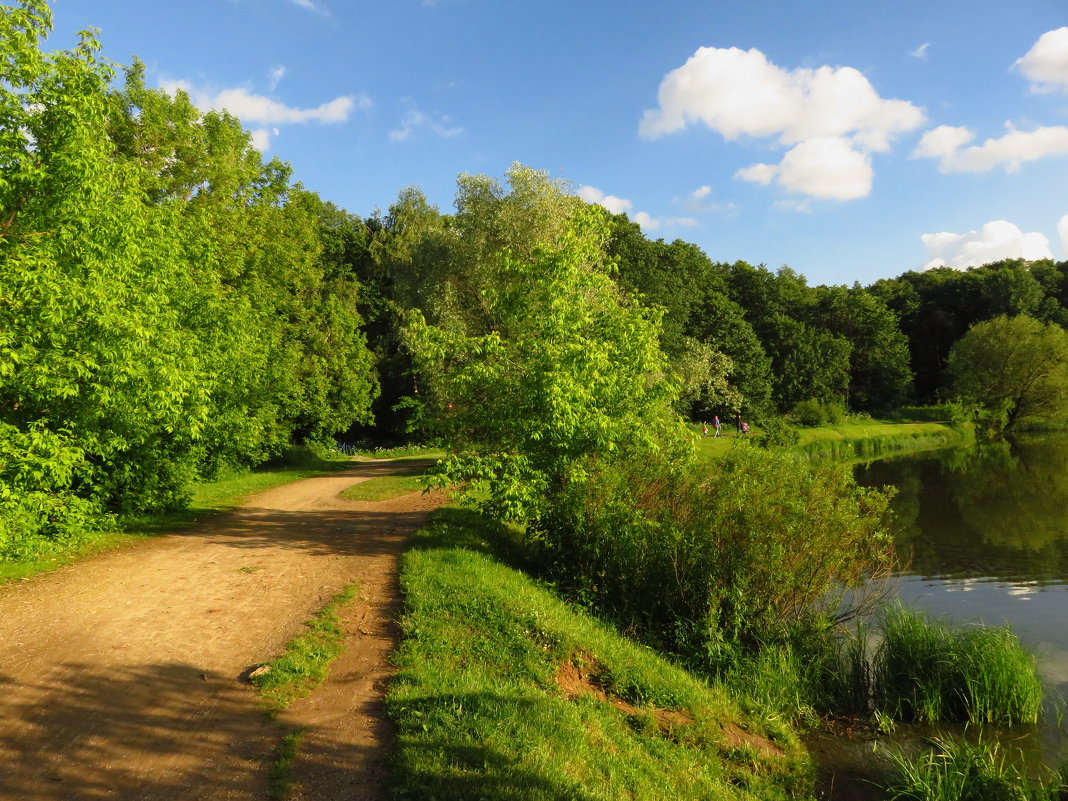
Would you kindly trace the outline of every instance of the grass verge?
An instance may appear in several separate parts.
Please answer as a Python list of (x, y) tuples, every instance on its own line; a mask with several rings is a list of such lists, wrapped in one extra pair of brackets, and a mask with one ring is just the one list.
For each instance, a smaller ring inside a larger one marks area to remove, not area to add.
[(413, 462), (412, 466), (390, 475), (382, 476), (358, 483), (341, 492), (341, 497), (357, 501), (377, 502), (394, 499), (424, 489), (427, 475), (428, 463), (426, 459), (398, 459), (398, 463)]
[[(798, 427), (800, 441), (789, 449), (806, 458), (831, 458), (851, 460), (871, 459), (885, 454), (950, 447), (970, 443), (974, 436), (970, 428), (935, 422), (901, 423), (873, 421), (847, 421), (845, 423), (810, 428)], [(720, 458), (732, 448), (749, 445), (751, 440), (763, 432), (755, 425), (750, 434), (745, 436), (729, 431), (717, 438), (711, 436), (698, 438), (697, 447), (699, 456), (707, 461)]]
[(330, 603), (305, 622), (307, 630), (293, 639), (279, 657), (267, 664), (268, 670), (252, 679), (263, 701), (270, 711), (276, 714), (284, 710), (292, 701), (309, 693), (319, 686), (326, 677), (330, 664), (343, 650), (345, 637), (337, 613), (339, 609), (354, 598), (358, 590), (358, 584), (352, 583), (334, 597)]
[(472, 513), (452, 508), (439, 510), (434, 523), (416, 535), (413, 549), (406, 554), (401, 580), (407, 604), (402, 623), (404, 640), (395, 658), (400, 671), (387, 697), (387, 708), (398, 729), (392, 786), (395, 798), (496, 799), (778, 799), (810, 797), (811, 766), (792, 731), (780, 722), (746, 715), (731, 698), (590, 617), (575, 611), (527, 576), (497, 558), (502, 531)]
[(1031, 778), (995, 748), (981, 745), (973, 746), (961, 740), (940, 740), (932, 742), (934, 749), (911, 759), (899, 752), (891, 754), (891, 761), (900, 778), (889, 790), (890, 801), (1056, 801), (1063, 801), (1068, 795), (1068, 784), (1064, 772), (1039, 778)]

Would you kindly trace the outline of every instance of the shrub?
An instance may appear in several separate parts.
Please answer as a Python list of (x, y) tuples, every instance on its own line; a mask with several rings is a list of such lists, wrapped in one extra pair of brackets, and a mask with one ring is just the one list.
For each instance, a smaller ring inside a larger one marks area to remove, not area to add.
[(709, 476), (659, 463), (621, 461), (591, 469), (588, 480), (560, 493), (533, 531), (546, 559), (575, 592), (663, 645), (716, 668), (733, 650), (783, 638), (798, 627), (834, 617), (844, 588), (891, 566), (893, 548), (883, 525), (889, 497), (883, 491), (858, 488), (845, 468), (831, 464), (805, 466), (787, 454), (740, 448), (720, 463), (718, 475)]

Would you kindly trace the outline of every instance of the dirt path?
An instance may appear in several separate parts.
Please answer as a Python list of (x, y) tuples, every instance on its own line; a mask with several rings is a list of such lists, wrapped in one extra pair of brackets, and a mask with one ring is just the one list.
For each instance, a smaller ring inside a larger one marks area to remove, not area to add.
[(389, 462), (361, 463), (333, 476), (305, 480), (257, 494), (238, 510), (197, 529), (95, 557), (54, 573), (0, 588), (0, 800), (79, 801), (83, 799), (263, 801), (267, 794), (266, 763), (278, 742), (279, 724), (268, 722), (251, 689), (239, 679), (250, 667), (276, 657), (309, 616), (349, 581), (361, 582), (360, 600), (343, 613), (350, 643), (323, 690), (293, 708), (289, 722), (309, 726), (298, 771), (306, 799), (375, 799), (387, 729), (381, 710), (381, 689), (395, 637), (391, 622), (398, 602), (397, 561), (409, 534), (442, 499), (418, 494), (374, 505), (338, 498), (344, 487), (398, 469)]

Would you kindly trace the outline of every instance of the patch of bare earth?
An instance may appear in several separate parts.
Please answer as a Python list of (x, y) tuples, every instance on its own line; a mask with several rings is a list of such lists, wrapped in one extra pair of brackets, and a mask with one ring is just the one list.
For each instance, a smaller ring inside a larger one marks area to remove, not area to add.
[(198, 528), (92, 558), (56, 572), (0, 587), (0, 800), (75, 801), (85, 799), (261, 801), (266, 797), (268, 760), (278, 744), (279, 726), (266, 718), (252, 688), (239, 679), (251, 667), (276, 657), (309, 617), (350, 581), (360, 582), (360, 598), (340, 611), (349, 643), (322, 690), (294, 706), (284, 721), (308, 727), (297, 768), (302, 797), (320, 799), (376, 799), (390, 734), (381, 706), (382, 687), (396, 635), (392, 625), (399, 602), (397, 563), (409, 535), (442, 499), (415, 494), (377, 505), (348, 501), (337, 496), (350, 485), (402, 468), (388, 462), (365, 462), (328, 477), (310, 479), (260, 493), (238, 510)]
[(651, 714), (655, 720), (660, 731), (668, 735), (678, 727), (691, 724), (695, 721), (685, 710), (657, 708), (642, 710), (614, 694), (607, 692), (599, 685), (598, 678), (600, 671), (596, 661), (587, 655), (574, 655), (571, 659), (564, 662), (558, 669), (555, 675), (556, 684), (562, 693), (570, 700), (580, 696), (591, 696), (610, 704), (628, 716), (637, 716), (643, 714)]
[[(570, 700), (580, 696), (591, 696), (614, 707), (629, 716), (652, 715), (660, 733), (670, 736), (679, 728), (696, 722), (687, 710), (655, 708), (642, 710), (601, 687), (598, 676), (603, 672), (595, 659), (587, 654), (576, 654), (559, 666), (554, 679), (562, 694)], [(749, 747), (763, 758), (780, 758), (785, 756), (784, 749), (765, 737), (748, 731), (736, 722), (728, 722), (721, 727), (725, 748)]]

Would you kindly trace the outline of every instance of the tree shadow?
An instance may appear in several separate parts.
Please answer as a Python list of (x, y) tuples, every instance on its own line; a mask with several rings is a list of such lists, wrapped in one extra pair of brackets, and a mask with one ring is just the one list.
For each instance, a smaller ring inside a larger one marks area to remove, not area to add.
[(262, 799), (267, 792), (263, 757), (272, 747), (273, 728), (249, 691), (238, 686), (236, 677), (205, 673), (192, 665), (179, 663), (120, 666), (107, 670), (69, 662), (49, 672), (35, 685), (21, 685), (19, 693), (9, 692), (0, 708), (0, 759), (5, 767), (0, 774), (0, 800), (77, 801), (84, 799), (114, 799), (136, 801), (170, 801), (174, 799)]

